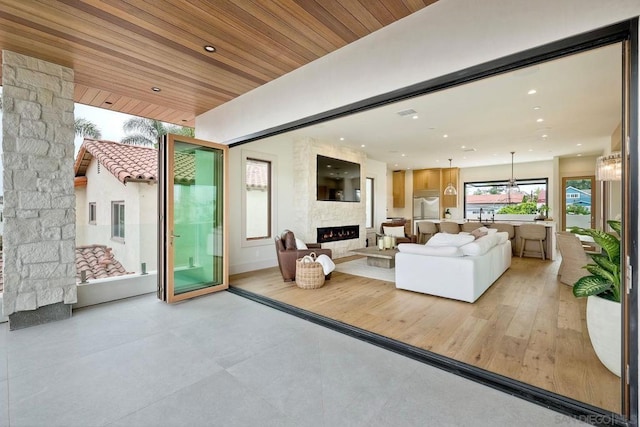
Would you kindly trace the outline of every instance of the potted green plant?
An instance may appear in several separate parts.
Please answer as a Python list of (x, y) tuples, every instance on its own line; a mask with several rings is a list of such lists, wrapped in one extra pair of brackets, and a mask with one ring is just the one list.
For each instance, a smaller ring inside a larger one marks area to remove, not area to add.
[(617, 376), (621, 376), (621, 309), (620, 305), (621, 291), (621, 221), (611, 220), (607, 222), (616, 235), (599, 230), (572, 227), (570, 231), (575, 234), (590, 236), (602, 249), (602, 253), (590, 255), (594, 263), (583, 266), (590, 274), (579, 279), (573, 286), (573, 294), (577, 297), (587, 297), (587, 327), (592, 344), (597, 355), (603, 364)]
[(539, 214), (540, 219), (544, 219), (543, 220), (548, 218), (548, 215), (551, 209), (547, 204), (544, 204), (537, 209), (537, 211)]

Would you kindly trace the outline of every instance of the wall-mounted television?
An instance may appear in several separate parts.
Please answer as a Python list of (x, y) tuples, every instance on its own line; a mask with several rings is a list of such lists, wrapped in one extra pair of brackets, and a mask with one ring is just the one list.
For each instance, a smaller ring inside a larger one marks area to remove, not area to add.
[(317, 157), (317, 201), (325, 201), (360, 202), (360, 164), (352, 162), (319, 155)]

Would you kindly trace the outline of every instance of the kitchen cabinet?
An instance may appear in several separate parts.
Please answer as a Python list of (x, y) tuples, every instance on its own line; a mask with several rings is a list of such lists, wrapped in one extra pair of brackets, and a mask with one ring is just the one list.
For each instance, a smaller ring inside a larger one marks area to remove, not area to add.
[(427, 190), (438, 190), (440, 187), (440, 169), (421, 169), (413, 171), (413, 188), (414, 194), (416, 191)]
[(393, 184), (393, 208), (404, 208), (405, 204), (405, 173), (404, 169), (399, 171), (394, 171), (392, 176)]
[(444, 209), (449, 208), (456, 208), (458, 204), (458, 195), (448, 196), (444, 195), (444, 191), (450, 181), (459, 193), (461, 191), (458, 184), (459, 178), (459, 168), (455, 168), (443, 168), (442, 170), (441, 189), (440, 187), (442, 206)]

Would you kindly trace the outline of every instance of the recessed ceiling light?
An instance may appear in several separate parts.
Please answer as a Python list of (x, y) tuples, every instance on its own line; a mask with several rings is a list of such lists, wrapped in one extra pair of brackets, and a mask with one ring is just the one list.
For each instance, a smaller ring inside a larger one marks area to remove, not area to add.
[(539, 106), (534, 106), (533, 109), (535, 110), (539, 110), (542, 108)]
[(549, 136), (547, 134), (543, 134), (542, 137), (542, 138), (546, 138)]
[(581, 157), (583, 155), (581, 154), (577, 154), (578, 157)]
[(439, 160), (437, 158), (436, 163), (439, 163)]
[(582, 144), (581, 143), (577, 143), (576, 146), (582, 146)]
[(413, 117), (412, 115), (412, 119), (414, 119), (414, 120), (419, 118), (419, 116), (418, 115), (414, 115)]
[(155, 86), (150, 89), (155, 92), (159, 92), (162, 90), (158, 87), (155, 87)]
[(530, 96), (531, 95), (536, 93), (538, 92), (534, 89), (532, 89), (527, 92)]
[(405, 169), (409, 170), (412, 168), (408, 167)]
[(329, 164), (325, 166), (328, 168), (332, 168), (332, 165)]
[(448, 138), (448, 134), (444, 134), (443, 137), (444, 138)]
[(544, 119), (542, 118), (538, 118), (536, 121), (539, 123), (544, 122)]
[(531, 152), (534, 150), (532, 149), (527, 150), (530, 152)]
[(462, 147), (461, 145), (461, 149), (465, 149), (467, 147), (463, 145)]
[(216, 48), (214, 46), (210, 45), (206, 45), (203, 47), (206, 52), (212, 53), (216, 51)]
[(364, 148), (365, 146), (365, 144), (361, 144), (361, 148)]
[(343, 137), (338, 138), (341, 140), (339, 141), (343, 141), (346, 139)]
[(397, 163), (393, 165), (396, 167), (399, 165)]

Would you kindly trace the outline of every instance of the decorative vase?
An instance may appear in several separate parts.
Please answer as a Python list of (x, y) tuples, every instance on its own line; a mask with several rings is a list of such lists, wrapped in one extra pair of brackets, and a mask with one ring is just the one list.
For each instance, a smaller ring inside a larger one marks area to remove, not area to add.
[(451, 219), (451, 214), (449, 213), (445, 213), (445, 219)]
[(619, 377), (621, 376), (621, 305), (619, 303), (602, 298), (598, 296), (589, 296), (587, 302), (587, 310), (586, 315), (587, 327), (592, 345), (597, 356), (606, 368)]

